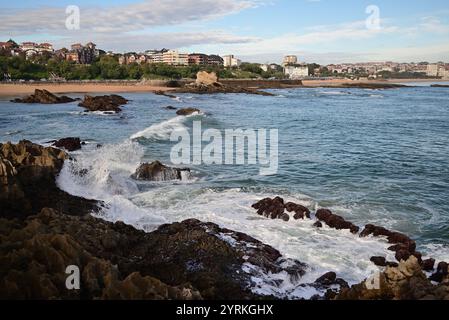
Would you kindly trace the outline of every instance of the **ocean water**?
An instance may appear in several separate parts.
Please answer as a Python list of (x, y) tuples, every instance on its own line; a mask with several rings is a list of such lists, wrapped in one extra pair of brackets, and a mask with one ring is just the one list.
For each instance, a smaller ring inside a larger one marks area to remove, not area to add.
[[(306, 205), (313, 210), (324, 206), (360, 226), (371, 223), (405, 233), (418, 242), (418, 250), (439, 260), (449, 260), (449, 89), (420, 86), (393, 90), (333, 89), (320, 88), (272, 90), (274, 97), (235, 94), (205, 95), (180, 94), (177, 100), (149, 93), (123, 94), (132, 101), (118, 115), (87, 114), (75, 103), (63, 105), (26, 105), (0, 101), (0, 141), (18, 142), (21, 138), (44, 144), (51, 140), (71, 136), (79, 137), (88, 143), (73, 155), (76, 161), (66, 163), (58, 179), (59, 187), (73, 194), (103, 200), (107, 203), (107, 208), (98, 215), (110, 221), (121, 220), (147, 231), (153, 230), (161, 224), (195, 218), (246, 233), (278, 249), (286, 256), (308, 264), (310, 269), (300, 281), (293, 283), (281, 275), (268, 275), (256, 280), (255, 291), (293, 298), (311, 296), (314, 292), (297, 284), (312, 282), (325, 272), (333, 271), (350, 283), (360, 282), (378, 269), (368, 259), (378, 254), (393, 260), (393, 253), (386, 250), (389, 245), (382, 239), (369, 237), (362, 239), (345, 231), (338, 231), (325, 227), (319, 230), (312, 227), (313, 221), (289, 221), (271, 220), (258, 216), (251, 205), (262, 198), (278, 196)], [(170, 151), (174, 144), (169, 140), (171, 132), (184, 129), (191, 130), (193, 121), (201, 121), (203, 129), (279, 129), (279, 170), (276, 175), (260, 176), (259, 166), (215, 165), (190, 165), (192, 176), (178, 182), (138, 182), (129, 178), (141, 162), (157, 160), (170, 165)], [(179, 117), (172, 111), (163, 108), (167, 106), (200, 108), (202, 113), (188, 117)], [(273, 278), (285, 280), (281, 286), (275, 288), (267, 283)], [(89, 169), (83, 178), (73, 173), (81, 169)]]

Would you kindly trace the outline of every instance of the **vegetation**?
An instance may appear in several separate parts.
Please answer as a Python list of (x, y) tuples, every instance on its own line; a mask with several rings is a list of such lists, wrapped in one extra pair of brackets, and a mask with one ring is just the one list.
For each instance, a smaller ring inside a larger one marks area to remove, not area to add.
[(23, 80), (33, 80), (50, 79), (54, 77), (63, 78), (67, 80), (107, 80), (111, 79), (124, 80), (155, 79), (172, 79), (195, 78), (197, 72), (200, 71), (216, 72), (220, 78), (228, 79), (231, 78), (248, 78), (252, 79), (261, 78), (283, 78), (282, 68), (271, 69), (266, 72), (261, 69), (259, 64), (244, 63), (240, 68), (225, 68), (221, 66), (201, 66), (197, 65), (187, 66), (172, 66), (164, 64), (141, 64), (134, 63), (127, 65), (120, 65), (117, 56), (112, 56), (102, 55), (98, 58), (90, 65), (81, 65), (74, 62), (64, 60), (50, 54), (36, 55), (27, 60), (25, 55), (13, 56), (4, 51), (0, 53), (0, 79)]

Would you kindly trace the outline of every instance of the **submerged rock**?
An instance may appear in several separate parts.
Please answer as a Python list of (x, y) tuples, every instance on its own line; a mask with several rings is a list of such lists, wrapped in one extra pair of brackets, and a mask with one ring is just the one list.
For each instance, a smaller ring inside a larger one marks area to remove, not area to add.
[(170, 110), (177, 110), (177, 108), (172, 106), (167, 106), (163, 109)]
[(95, 111), (111, 112), (118, 113), (122, 111), (120, 106), (127, 104), (128, 100), (118, 95), (114, 95), (96, 96), (85, 95), (84, 100), (78, 106), (83, 107), (92, 112)]
[(155, 161), (151, 163), (145, 163), (140, 165), (132, 176), (132, 178), (138, 180), (157, 181), (161, 181), (182, 180), (182, 172), (190, 173), (190, 169), (186, 168), (180, 169), (182, 168), (174, 168), (163, 165), (160, 161)]
[(19, 98), (12, 100), (12, 102), (19, 103), (30, 103), (51, 104), (59, 104), (68, 103), (76, 101), (76, 100), (66, 96), (61, 96), (59, 97), (46, 90), (35, 89), (35, 93), (31, 95), (21, 99)]
[(201, 111), (199, 109), (190, 107), (188, 108), (184, 108), (177, 111), (176, 114), (182, 116), (186, 116), (191, 115), (195, 113), (200, 113)]
[(65, 212), (69, 214), (77, 214), (89, 212), (97, 208), (97, 202), (73, 196), (59, 189), (56, 184), (56, 176), (62, 168), (64, 161), (69, 156), (62, 150), (50, 147), (43, 147), (28, 141), (24, 140), (16, 144), (8, 143), (4, 144), (0, 144), (0, 181), (2, 182), (0, 186), (0, 217), (13, 218), (17, 218), (22, 219), (30, 215), (38, 213), (43, 207), (51, 207)]
[(75, 151), (81, 149), (81, 142), (80, 138), (71, 137), (65, 138), (55, 141), (52, 145), (58, 148), (63, 148), (67, 150), (68, 151)]

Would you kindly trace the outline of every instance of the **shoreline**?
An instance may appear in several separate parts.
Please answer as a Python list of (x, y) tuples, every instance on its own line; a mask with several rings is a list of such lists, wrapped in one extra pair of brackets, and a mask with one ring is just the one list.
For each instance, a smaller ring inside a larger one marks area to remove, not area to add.
[[(13, 98), (33, 94), (35, 89), (45, 89), (55, 94), (115, 93), (153, 93), (157, 91), (175, 91), (178, 89), (160, 84), (159, 85), (131, 82), (121, 82), (119, 83), (109, 82), (63, 83), (41, 83), (43, 82), (31, 83), (0, 83), (0, 98)], [(435, 79), (401, 79), (379, 80), (372, 80), (368, 81), (364, 80), (330, 79), (326, 80), (303, 80), (301, 85), (293, 85), (283, 84), (280, 80), (278, 85), (269, 85), (263, 89), (296, 88), (335, 87), (347, 84), (357, 85), (358, 84), (371, 84), (378, 85), (383, 84), (387, 85), (398, 84), (417, 83), (448, 82), (449, 80)], [(254, 85), (262, 89), (262, 86)], [(255, 84), (258, 82), (255, 79)]]

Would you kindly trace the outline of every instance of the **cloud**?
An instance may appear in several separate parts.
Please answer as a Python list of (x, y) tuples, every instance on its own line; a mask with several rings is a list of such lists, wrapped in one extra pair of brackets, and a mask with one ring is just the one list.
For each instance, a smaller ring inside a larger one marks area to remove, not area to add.
[[(254, 0), (142, 0), (139, 2), (127, 5), (106, 7), (81, 7), (81, 32), (99, 33), (116, 32), (125, 32), (152, 27), (174, 25), (201, 20), (207, 20), (239, 12), (243, 10), (257, 6), (259, 2)], [(41, 33), (58, 34), (65, 33), (65, 20), (67, 16), (63, 7), (41, 7), (33, 9), (27, 9), (3, 10), (0, 14), (0, 34), (8, 34), (14, 36)]]

